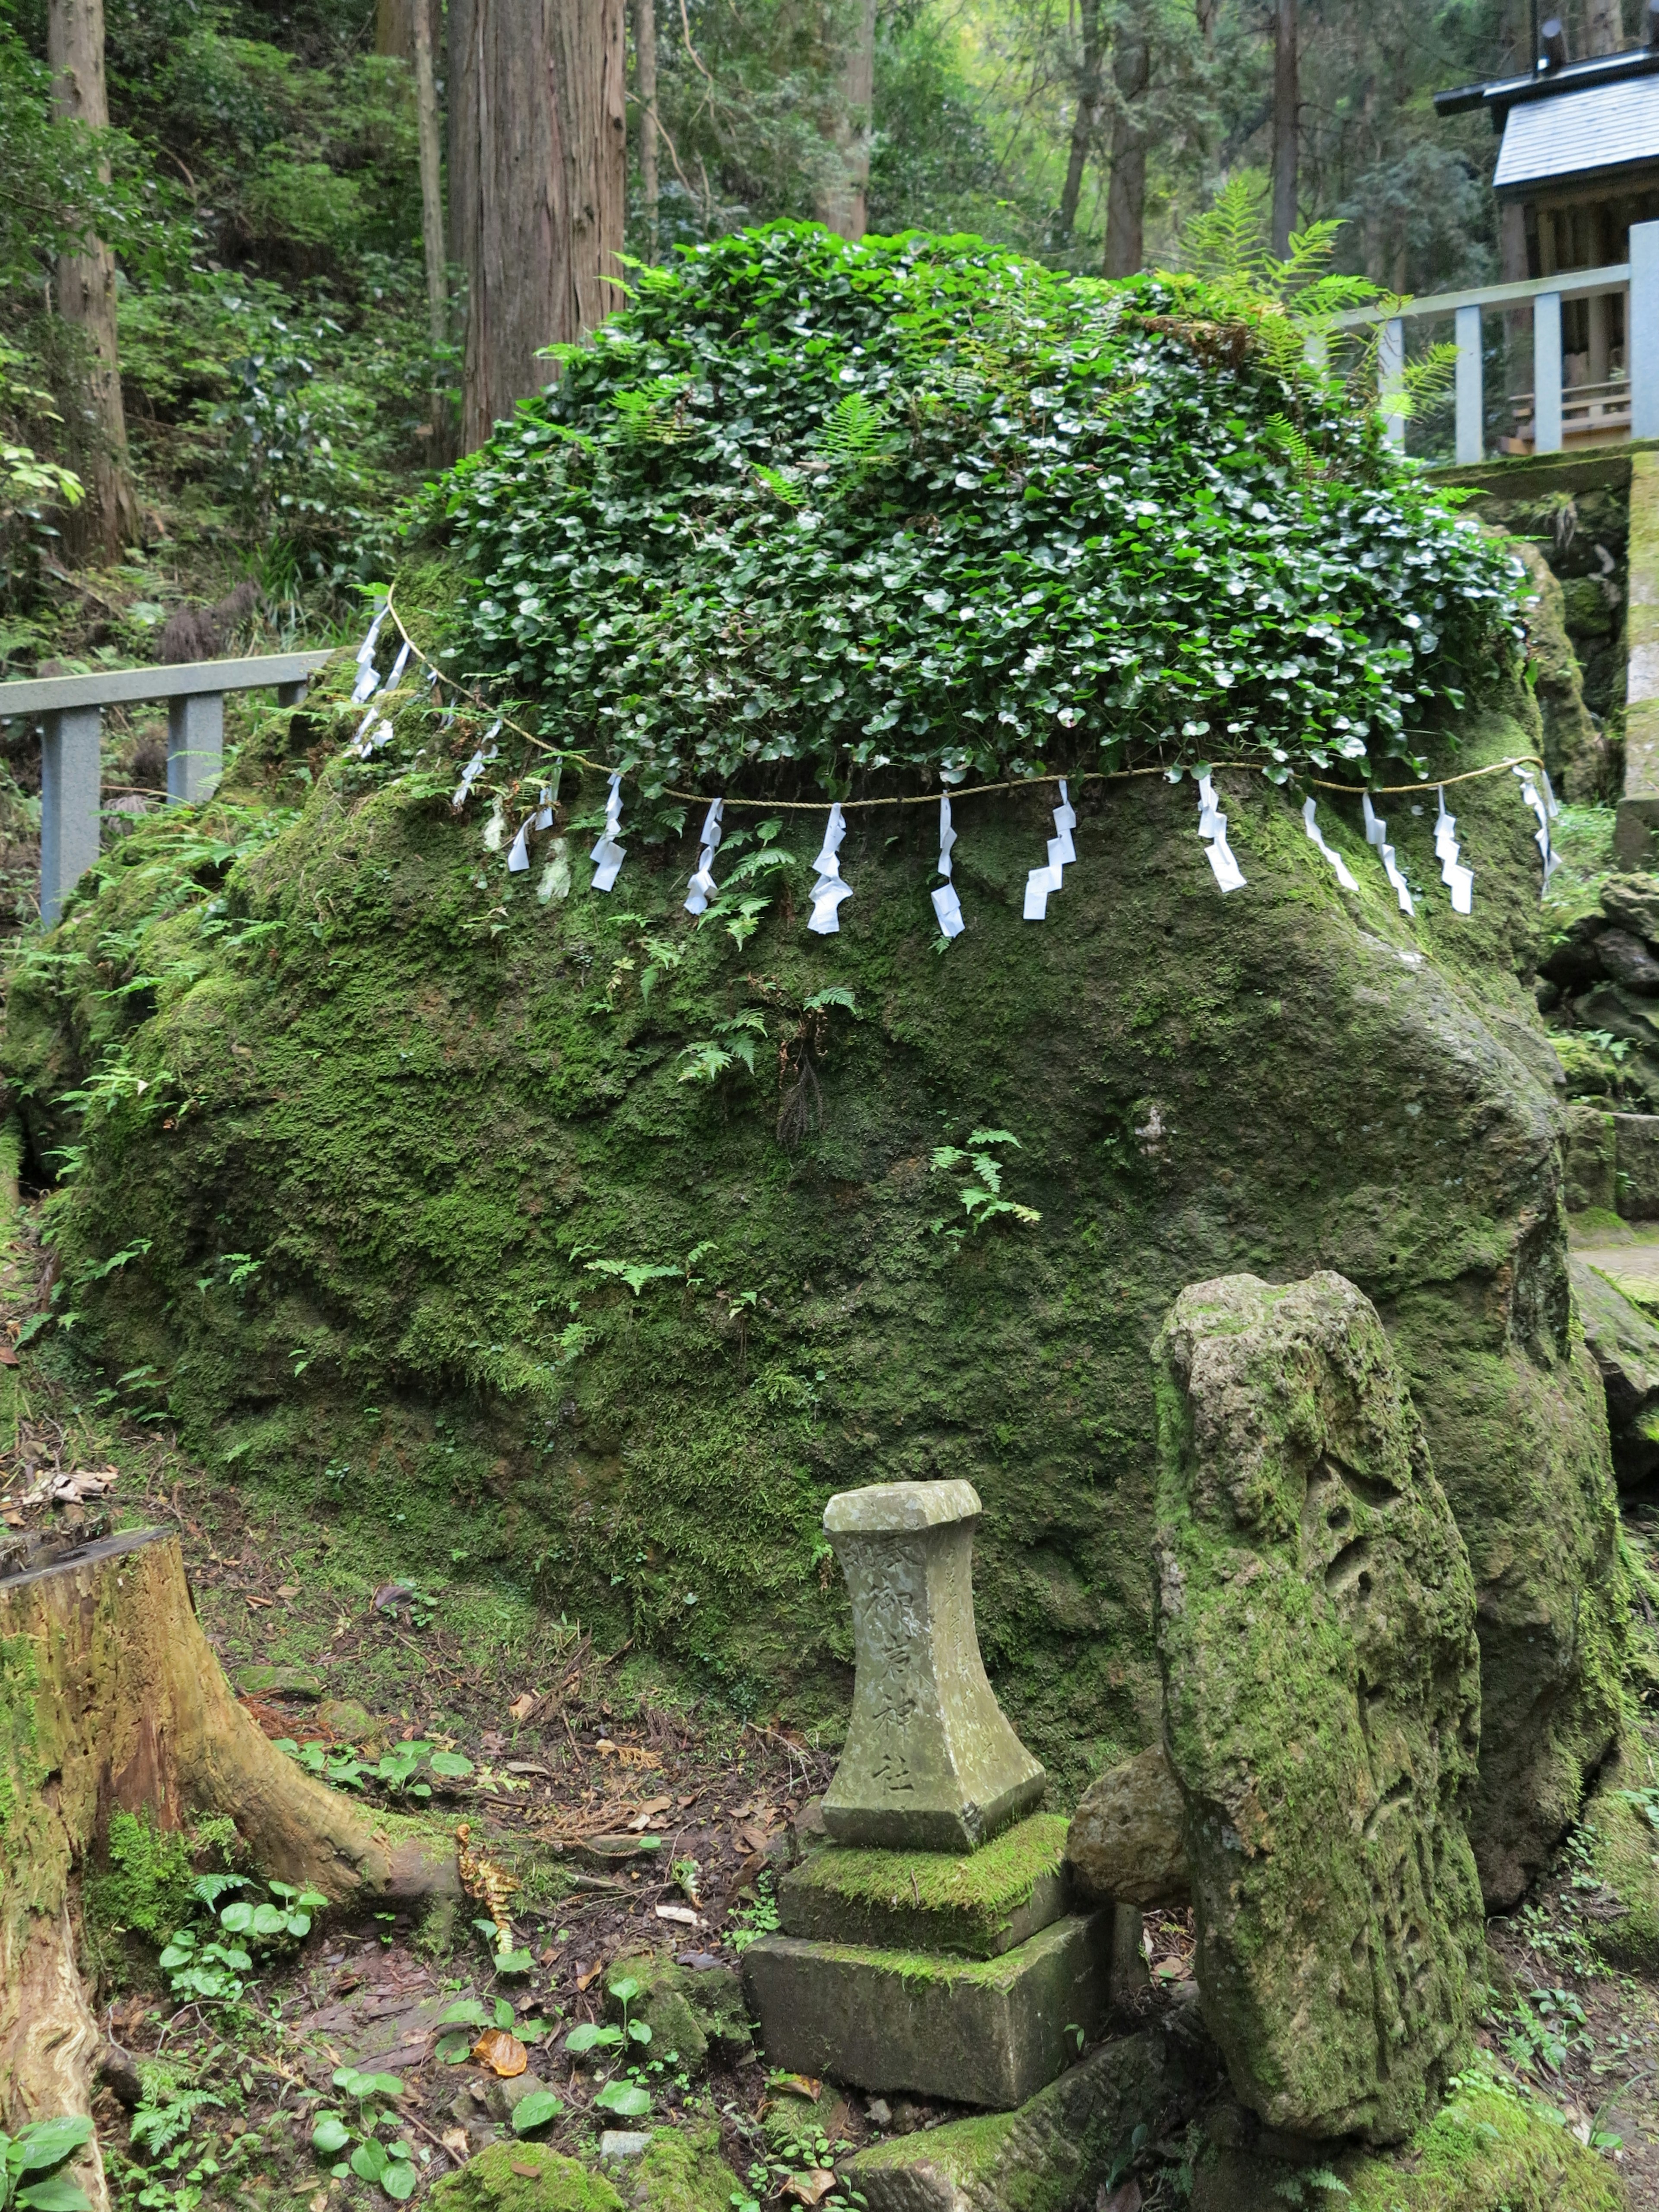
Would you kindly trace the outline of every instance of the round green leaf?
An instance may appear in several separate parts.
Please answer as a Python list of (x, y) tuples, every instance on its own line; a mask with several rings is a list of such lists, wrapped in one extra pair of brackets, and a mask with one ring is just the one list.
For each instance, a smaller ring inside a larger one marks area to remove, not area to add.
[(640, 2021), (631, 2021), (628, 2026), (628, 2033), (632, 2039), (642, 2045), (648, 2044), (652, 2039), (653, 2032), (649, 2024)]
[(651, 2110), (651, 2100), (648, 2092), (633, 2082), (611, 2081), (600, 2090), (594, 2100), (596, 2106), (629, 2118), (641, 2117)]
[(458, 1999), (447, 2006), (441, 2016), (441, 2024), (470, 2025), (482, 2027), (492, 2024), (491, 2016), (481, 2002), (475, 1998)]
[(595, 2023), (584, 2022), (573, 2028), (566, 2037), (564, 2047), (566, 2051), (574, 2054), (580, 2054), (592, 2049), (599, 2043), (602, 2031)]
[(359, 2178), (370, 2182), (378, 2182), (386, 2171), (388, 2161), (385, 2149), (377, 2141), (368, 2138), (359, 2143), (352, 2153), (349, 2161), (351, 2169)]
[(314, 2148), (321, 2157), (329, 2158), (337, 2155), (350, 2141), (350, 2132), (338, 2115), (325, 2113), (319, 2118), (313, 2130), (312, 2141)]
[(523, 2136), (544, 2125), (564, 2111), (562, 2101), (550, 2090), (542, 2089), (532, 2092), (519, 2100), (513, 2109), (512, 2125), (515, 2134)]
[(475, 1771), (473, 1761), (459, 1753), (441, 1751), (434, 1753), (429, 1763), (431, 1770), (436, 1775), (450, 1778), (465, 1778)]
[(526, 1948), (496, 1952), (493, 1961), (495, 1972), (499, 1974), (515, 1975), (529, 1973), (533, 1964), (532, 1955)]
[(368, 2089), (361, 2094), (374, 2094), (390, 2098), (401, 2097), (404, 2093), (404, 2084), (399, 2077), (383, 2072), (366, 2076)]
[(286, 1931), (288, 1916), (283, 1909), (272, 1904), (261, 1904), (253, 1909), (252, 1924), (254, 1936), (267, 1937), (280, 1935)]
[(413, 2165), (403, 2158), (394, 2158), (388, 2162), (380, 2176), (380, 2185), (388, 2197), (399, 2202), (405, 2201), (412, 2195), (416, 2185), (417, 2175)]
[(609, 1994), (623, 2004), (630, 2003), (641, 1994), (644, 1985), (638, 1978), (626, 1975), (607, 1984)]
[(473, 2039), (470, 2032), (463, 2031), (441, 2038), (435, 2047), (434, 2055), (440, 2063), (453, 2065), (465, 2063), (470, 2056)]
[(239, 1900), (223, 1908), (219, 1916), (221, 1925), (228, 1932), (234, 1934), (246, 1933), (255, 1922), (255, 1908), (246, 1901)]

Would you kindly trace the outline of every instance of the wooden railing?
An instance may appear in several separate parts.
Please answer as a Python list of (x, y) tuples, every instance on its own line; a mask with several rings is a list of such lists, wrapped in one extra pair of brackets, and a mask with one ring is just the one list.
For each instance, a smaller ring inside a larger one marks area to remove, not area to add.
[(240, 659), (148, 667), (0, 684), (0, 722), (23, 718), (43, 724), (40, 863), (40, 916), (46, 927), (55, 923), (72, 888), (98, 857), (100, 841), (102, 709), (118, 703), (167, 699), (169, 709), (167, 794), (170, 803), (197, 803), (211, 794), (222, 770), (224, 694), (273, 686), (281, 705), (298, 704), (310, 677), (332, 657), (328, 651), (312, 651)]
[[(1379, 310), (1357, 310), (1334, 319), (1336, 331), (1380, 323), (1379, 384), (1383, 402), (1403, 385), (1407, 321), (1451, 315), (1457, 349), (1455, 389), (1455, 459), (1462, 465), (1486, 457), (1482, 313), (1531, 307), (1533, 326), (1533, 392), (1525, 395), (1532, 452), (1560, 452), (1569, 439), (1659, 437), (1659, 221), (1632, 225), (1627, 263), (1418, 298), (1393, 315)], [(1564, 383), (1562, 301), (1618, 293), (1626, 299), (1624, 378), (1571, 386)], [(1389, 416), (1390, 435), (1403, 448), (1406, 419), (1397, 412)]]

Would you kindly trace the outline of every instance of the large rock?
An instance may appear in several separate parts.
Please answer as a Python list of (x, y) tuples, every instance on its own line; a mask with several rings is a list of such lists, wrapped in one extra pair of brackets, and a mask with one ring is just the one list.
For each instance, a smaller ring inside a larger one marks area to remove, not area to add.
[[(1247, 887), (1222, 899), (1197, 836), (1194, 788), (1150, 778), (1073, 785), (1078, 858), (1042, 926), (1021, 919), (1026, 877), (1052, 832), (1050, 792), (958, 798), (955, 862), (966, 928), (941, 957), (929, 898), (937, 810), (849, 811), (839, 935), (810, 936), (799, 908), (823, 817), (781, 816), (798, 862), (745, 944), (683, 913), (690, 853), (628, 785), (624, 869), (611, 899), (587, 890), (586, 832), (567, 825), (573, 885), (514, 875), (447, 801), (344, 763), (329, 716), (330, 675), (307, 710), (248, 734), (231, 789), (252, 815), (212, 814), (203, 834), (259, 836), (220, 878), (167, 810), (141, 823), (6, 1000), (6, 1060), (37, 1156), (72, 1143), (84, 1163), (56, 1206), (81, 1343), (121, 1373), (149, 1364), (187, 1446), (289, 1530), (327, 1528), (338, 1571), (373, 1586), (395, 1568), (481, 1614), (516, 1583), (595, 1634), (836, 1741), (851, 1696), (849, 1610), (819, 1524), (829, 1496), (875, 1480), (963, 1478), (980, 1494), (977, 1626), (997, 1697), (1063, 1799), (1158, 1738), (1160, 1709), (1149, 1583), (1154, 1411), (1146, 1353), (1182, 1285), (1243, 1267), (1281, 1279), (1337, 1267), (1383, 1311), (1476, 1574), (1484, 1712), (1476, 1844), (1495, 1901), (1510, 1900), (1564, 1833), (1617, 1716), (1614, 1523), (1600, 1379), (1573, 1336), (1560, 1200), (1560, 1108), (1529, 981), (1540, 913), (1535, 825), (1509, 770), (1449, 790), (1475, 884), (1472, 914), (1451, 914), (1432, 852), (1434, 797), (1387, 799), (1388, 834), (1422, 898), (1404, 917), (1347, 802), (1322, 793), (1318, 818), (1359, 885), (1346, 893), (1284, 797), (1256, 777), (1219, 777)], [(823, 1127), (781, 1151), (775, 1055), (830, 984), (854, 1000), (822, 1010)], [(935, 1146), (1005, 1128), (1003, 1190), (1042, 1218), (969, 1221)], [(1462, 720), (1457, 771), (1539, 750), (1534, 707), (1518, 691), (1513, 712)], [(714, 1083), (680, 1080), (718, 1024), (743, 1017), (769, 1027)], [(137, 1082), (82, 1122), (52, 1103), (100, 1068), (108, 1046)], [(570, 763), (559, 797), (578, 822), (605, 787)], [(406, 620), (441, 647), (416, 574), (398, 585)], [(633, 1290), (590, 1262), (673, 1269)]]
[(1098, 1900), (1112, 1899), (1146, 1909), (1184, 1905), (1191, 1893), (1182, 1831), (1183, 1806), (1181, 1790), (1161, 1741), (1098, 1778), (1080, 1799), (1068, 1832), (1066, 1855), (1076, 1886), (1084, 1896)]
[(1463, 1821), (1480, 1733), (1474, 1587), (1466, 1556), (1374, 1307), (1343, 1278), (1324, 1272), (1289, 1287), (1241, 1274), (1190, 1287), (1176, 1301), (1159, 1340), (1158, 1627), (1171, 1763), (1180, 1785), (1198, 1929), (1197, 1976), (1205, 2012), (1240, 2096), (1273, 2127), (1295, 2135), (1398, 2140), (1419, 2121), (1458, 2052), (1468, 2023), (1471, 1970), (1484, 1942), (1478, 1881)]
[(1634, 1489), (1644, 1483), (1659, 1467), (1659, 1326), (1604, 1275), (1581, 1260), (1571, 1262), (1573, 1286), (1586, 1345), (1601, 1375), (1605, 1389), (1613, 1470), (1620, 1490)]

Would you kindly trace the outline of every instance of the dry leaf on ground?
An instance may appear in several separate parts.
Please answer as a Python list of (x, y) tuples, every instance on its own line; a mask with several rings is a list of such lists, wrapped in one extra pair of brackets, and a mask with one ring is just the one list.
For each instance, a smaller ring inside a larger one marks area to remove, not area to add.
[(1132, 2178), (1109, 2194), (1103, 2186), (1099, 2192), (1097, 2202), (1097, 2212), (1142, 2212), (1143, 2197), (1139, 2181)]
[(701, 1916), (689, 1907), (659, 1904), (655, 1908), (655, 1916), (664, 1921), (696, 1929), (704, 1924)]
[(822, 2084), (820, 2080), (797, 2073), (781, 2073), (769, 2077), (768, 2088), (775, 2092), (784, 2092), (798, 2096), (815, 2103), (821, 2093)]
[(472, 2048), (471, 2055), (478, 2063), (502, 2078), (512, 2078), (525, 2073), (529, 2061), (526, 2047), (507, 2031), (498, 2027), (484, 2030)]
[(458, 2161), (465, 2162), (469, 2155), (469, 2144), (465, 2130), (457, 2126), (444, 2131), (440, 2139), (445, 2150)]
[(804, 2174), (793, 2175), (782, 2184), (780, 2195), (792, 2197), (808, 2206), (817, 2206), (835, 2185), (836, 2178), (832, 2170), (817, 2167)]
[(538, 1700), (534, 1692), (527, 1691), (513, 1702), (508, 1709), (509, 1714), (515, 1723), (522, 1723), (534, 1709)]
[(584, 1992), (599, 1976), (603, 1970), (603, 1961), (589, 1966), (580, 1966), (576, 1977), (576, 1986), (579, 1991)]

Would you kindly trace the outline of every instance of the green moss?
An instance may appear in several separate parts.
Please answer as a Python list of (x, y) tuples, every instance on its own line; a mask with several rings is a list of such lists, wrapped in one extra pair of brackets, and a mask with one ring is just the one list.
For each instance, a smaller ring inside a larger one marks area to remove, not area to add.
[(720, 2155), (718, 2126), (695, 2130), (654, 2130), (646, 2151), (627, 2174), (628, 2196), (638, 2212), (730, 2212), (731, 2204), (743, 2197), (736, 2177)]
[(118, 1810), (110, 1816), (106, 1869), (94, 1875), (85, 1886), (88, 1915), (100, 1932), (135, 1932), (160, 1945), (188, 1917), (196, 1870), (192, 1863), (193, 1838), (182, 1832), (158, 1832), (151, 1818)]
[(447, 2176), (432, 2187), (429, 2201), (436, 2212), (627, 2212), (623, 2199), (610, 2183), (573, 2160), (536, 2143), (490, 2145), (457, 2172)]
[(914, 2136), (901, 2136), (872, 2146), (859, 2154), (857, 2173), (903, 2172), (917, 2164), (919, 2149), (927, 2163), (959, 2187), (969, 2184), (994, 2166), (998, 2156), (1012, 2131), (1019, 2124), (1018, 2112), (991, 2112), (928, 2130), (925, 2145), (919, 2146)]
[(1337, 2168), (1351, 2191), (1352, 2212), (1558, 2212), (1569, 2204), (1574, 2212), (1625, 2212), (1626, 2197), (1612, 2166), (1580, 2145), (1562, 2124), (1530, 2101), (1476, 2081), (1463, 2085), (1401, 2154), (1340, 2161)]
[(829, 1846), (816, 1852), (785, 1878), (781, 1894), (783, 1924), (790, 1932), (810, 1936), (837, 1934), (860, 1943), (957, 1950), (984, 1957), (1003, 1948), (1019, 1908), (1029, 1905), (1039, 1881), (1059, 1890), (1068, 1823), (1064, 1815), (1038, 1814), (1014, 1825), (974, 1853), (908, 1852)]
[[(753, 2037), (738, 1974), (728, 1968), (691, 1969), (677, 1965), (671, 1951), (643, 1951), (614, 1959), (605, 1978), (608, 1990), (624, 1977), (639, 1982), (641, 1992), (629, 2006), (629, 2015), (651, 2027), (653, 2056), (677, 2053), (681, 2068), (696, 2075), (706, 2071), (711, 2044), (721, 2045), (729, 2059), (749, 2049)], [(607, 1994), (607, 2011), (620, 2020), (623, 2009), (620, 2002)]]
[(39, 1687), (38, 1662), (29, 1638), (21, 1636), (0, 1639), (0, 1870), (9, 1875), (15, 1872), (21, 1856), (28, 1809), (37, 1803), (39, 1789), (45, 1778), (37, 1753), (35, 1696)]
[(1586, 1811), (1583, 1830), (1590, 1870), (1622, 1909), (1613, 1917), (1597, 1917), (1594, 1927), (1597, 1945), (1612, 1964), (1650, 1974), (1659, 1967), (1659, 1790), (1619, 1788), (1614, 1779), (1600, 1786)]

